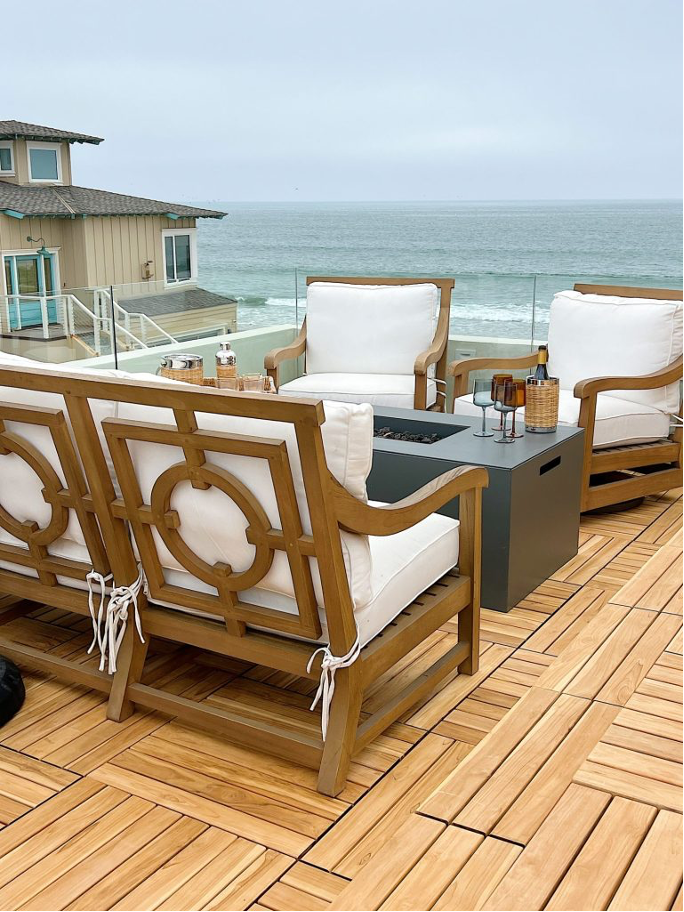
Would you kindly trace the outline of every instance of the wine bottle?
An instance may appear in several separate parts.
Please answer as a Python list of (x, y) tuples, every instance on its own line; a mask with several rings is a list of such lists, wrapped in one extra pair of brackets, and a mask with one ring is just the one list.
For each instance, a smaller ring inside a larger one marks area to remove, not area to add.
[(544, 381), (549, 380), (549, 376), (547, 368), (548, 354), (548, 350), (546, 345), (539, 345), (538, 352), (537, 365), (534, 376), (535, 380), (540, 381)]

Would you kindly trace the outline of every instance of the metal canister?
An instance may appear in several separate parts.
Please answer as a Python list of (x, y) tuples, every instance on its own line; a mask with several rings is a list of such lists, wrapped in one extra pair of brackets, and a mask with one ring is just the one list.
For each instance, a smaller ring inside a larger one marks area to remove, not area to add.
[(216, 354), (216, 376), (220, 379), (231, 379), (237, 377), (237, 361), (236, 354), (232, 349), (230, 342), (226, 341), (222, 341)]
[(551, 433), (557, 430), (559, 407), (559, 379), (555, 377), (544, 380), (538, 380), (533, 376), (528, 376), (526, 380), (525, 401), (525, 430), (532, 433)]
[(167, 378), (191, 383), (201, 385), (203, 378), (203, 358), (199, 355), (187, 353), (175, 353), (163, 356), (159, 370), (160, 374)]

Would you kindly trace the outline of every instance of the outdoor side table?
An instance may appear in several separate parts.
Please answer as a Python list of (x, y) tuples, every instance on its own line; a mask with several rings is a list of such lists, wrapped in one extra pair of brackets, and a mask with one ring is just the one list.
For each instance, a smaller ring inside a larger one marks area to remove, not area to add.
[[(406, 496), (449, 469), (466, 464), (483, 466), (489, 471), (489, 486), (483, 493), (482, 534), (482, 607), (507, 612), (576, 554), (578, 549), (583, 441), (584, 429), (561, 426), (550, 434), (526, 433), (509, 446), (496, 444), (493, 438), (479, 438), (472, 435), (482, 423), (480, 418), (404, 409), (376, 408), (374, 412), (375, 429), (387, 427), (401, 433), (436, 435), (442, 438), (432, 445), (375, 437), (372, 469), (368, 482), (368, 493), (371, 500), (393, 502)], [(457, 498), (437, 512), (458, 518)]]

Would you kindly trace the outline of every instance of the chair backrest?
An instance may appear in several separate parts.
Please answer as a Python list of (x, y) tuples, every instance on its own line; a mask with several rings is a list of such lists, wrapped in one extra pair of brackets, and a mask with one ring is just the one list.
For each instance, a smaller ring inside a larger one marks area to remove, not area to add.
[[(7, 387), (0, 379), (0, 569), (0, 589), (5, 592), (15, 592), (22, 588), (20, 577), (25, 576), (36, 582), (36, 588), (59, 586), (59, 580), (83, 589), (86, 585), (86, 574), (92, 569), (106, 576), (110, 566), (98, 525), (89, 502), (87, 485), (65, 410), (63, 397), (53, 391), (49, 378), (54, 368), (47, 364), (44, 369), (45, 382), (27, 383)], [(38, 362), (1, 352), (0, 357), (0, 376), (7, 376), (4, 367), (12, 368), (11, 379), (19, 380), (26, 368), (39, 367)], [(96, 412), (98, 421), (113, 414), (113, 403), (100, 403)]]
[[(551, 306), (549, 330), (549, 371), (559, 377), (562, 389), (572, 389), (578, 381), (601, 376), (635, 376), (649, 374), (667, 366), (682, 355), (682, 290), (675, 290), (576, 285), (574, 290), (557, 293)], [(609, 392), (611, 396), (674, 413), (679, 409), (679, 385), (675, 383), (668, 387), (652, 390), (617, 390)]]
[[(230, 632), (241, 635), (249, 624), (276, 633), (316, 638), (322, 631), (317, 607), (324, 604), (330, 639), (345, 644), (353, 624), (353, 606), (370, 600), (370, 556), (367, 537), (339, 531), (328, 489), (331, 474), (353, 495), (364, 500), (372, 458), (372, 413), (371, 406), (313, 402), (263, 395), (234, 394), (180, 384), (112, 379), (95, 372), (74, 374), (0, 365), (0, 416), (3, 421), (29, 421), (41, 428), (48, 420), (58, 422), (62, 429), (66, 481), (74, 478), (74, 508), (81, 522), (82, 538), (95, 524), (94, 508), (102, 531), (100, 570), (107, 570), (107, 554), (117, 583), (131, 583), (138, 571), (128, 536), (129, 522), (153, 600), (201, 613), (223, 617)], [(51, 540), (64, 533), (62, 511), (71, 505), (71, 489), (54, 479), (53, 457), (43, 438), (33, 446), (46, 455), (39, 480), (60, 523), (49, 522), (36, 505), (24, 510), (25, 522), (40, 522), (39, 534)], [(51, 565), (39, 538), (24, 565), (43, 576)], [(0, 474), (0, 527), (14, 529), (6, 518), (6, 499), (11, 497)], [(33, 397), (27, 418), (10, 400)], [(17, 456), (35, 470), (35, 454), (24, 446)], [(3, 427), (0, 443), (6, 453), (14, 443)], [(82, 555), (78, 570), (91, 569)], [(111, 464), (116, 471), (117, 491), (111, 477)], [(0, 559), (15, 556), (5, 551), (1, 546)]]
[(431, 279), (348, 277), (312, 277), (307, 277), (307, 320), (306, 368), (308, 373), (371, 373), (413, 375), (416, 357), (431, 345), (439, 324), (448, 320), (453, 279)]

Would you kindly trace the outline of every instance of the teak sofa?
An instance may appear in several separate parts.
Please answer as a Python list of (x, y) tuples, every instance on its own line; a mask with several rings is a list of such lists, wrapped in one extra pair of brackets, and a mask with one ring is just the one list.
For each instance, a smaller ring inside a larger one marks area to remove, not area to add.
[[(268, 353), (265, 358), (265, 368), (279, 390), (286, 395), (404, 408), (445, 410), (446, 376), (450, 305), (454, 280), (446, 278), (311, 277), (307, 278), (307, 315), (297, 339), (290, 345)], [(305, 374), (280, 386), (280, 364), (303, 355), (305, 359)]]
[[(0, 624), (45, 604), (91, 617), (115, 673), (43, 652), (6, 636), (0, 638), (0, 652), (22, 663), (109, 694), (108, 718), (123, 721), (137, 703), (211, 729), (243, 744), (319, 769), (319, 790), (333, 796), (343, 788), (351, 756), (455, 670), (469, 675), (478, 668), (481, 492), (488, 478), (483, 468), (464, 467), (446, 473), (396, 505), (368, 504), (364, 488), (372, 458), (372, 411), (370, 407), (218, 391), (139, 376), (133, 381), (116, 371), (65, 373), (0, 355), (0, 593), (25, 599), (0, 610)], [(140, 682), (151, 637), (161, 637), (321, 682), (325, 736), (312, 719), (311, 726), (266, 723), (242, 708), (230, 711), (194, 702)], [(364, 712), (362, 699), (369, 686), (447, 620), (458, 614), (458, 638), (450, 650), (383, 706)], [(99, 593), (94, 581), (107, 582), (113, 634), (122, 638), (117, 655), (98, 624)], [(432, 513), (458, 495), (461, 523)]]
[[(549, 374), (560, 378), (559, 422), (585, 428), (581, 510), (587, 511), (621, 503), (682, 485), (682, 411), (680, 385), (682, 377), (682, 290), (674, 290), (576, 284), (573, 291), (557, 293), (551, 306), (549, 329)], [(515, 358), (475, 358), (449, 364), (449, 372), (454, 378), (454, 414), (480, 414), (468, 393), (471, 371), (532, 370), (537, 362), (537, 352)]]

